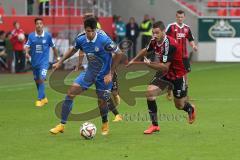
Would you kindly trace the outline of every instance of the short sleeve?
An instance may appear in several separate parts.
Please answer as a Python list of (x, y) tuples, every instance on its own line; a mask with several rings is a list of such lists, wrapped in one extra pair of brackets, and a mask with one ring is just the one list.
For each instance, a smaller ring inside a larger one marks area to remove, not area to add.
[(30, 35), (29, 34), (27, 42), (25, 43), (25, 47), (30, 47), (32, 44), (32, 40)]
[(192, 33), (190, 27), (188, 33), (188, 38), (189, 42), (194, 41), (194, 37)]
[(172, 42), (171, 44), (171, 41), (167, 40), (165, 43), (164, 50), (165, 51), (162, 57), (162, 62), (164, 63), (171, 62), (173, 61), (173, 57), (175, 53), (177, 50), (177, 43)]
[(106, 36), (105, 38), (105, 42), (104, 49), (108, 52), (115, 53), (116, 54), (120, 52), (120, 50), (116, 43), (112, 41), (110, 37)]
[(166, 29), (166, 34), (169, 35), (171, 34), (171, 28), (172, 28), (170, 24), (169, 24)]
[(51, 35), (49, 37), (49, 42), (50, 40), (49, 45), (51, 47), (56, 47), (55, 43)]
[(79, 37), (78, 37), (76, 38), (75, 39), (73, 44), (73, 48), (77, 50), (81, 50), (82, 52), (82, 48)]

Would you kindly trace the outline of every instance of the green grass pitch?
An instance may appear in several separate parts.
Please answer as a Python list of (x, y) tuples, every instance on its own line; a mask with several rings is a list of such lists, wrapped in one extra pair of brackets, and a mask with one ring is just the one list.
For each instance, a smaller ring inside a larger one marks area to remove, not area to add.
[[(186, 116), (184, 112), (176, 110), (172, 102), (167, 101), (164, 95), (158, 98), (158, 105), (161, 116), (160, 123), (161, 131), (153, 135), (143, 135), (143, 131), (150, 124), (145, 117), (148, 117), (146, 103), (144, 98), (137, 99), (137, 103), (135, 107), (130, 107), (122, 101), (119, 110), (125, 117), (125, 121), (118, 123), (110, 122), (110, 134), (107, 136), (102, 136), (100, 131), (101, 127), (100, 118), (98, 118), (90, 121), (95, 123), (98, 129), (96, 137), (92, 140), (85, 140), (79, 136), (79, 127), (84, 122), (69, 122), (67, 126), (64, 134), (54, 136), (49, 134), (49, 129), (55, 126), (59, 121), (55, 115), (54, 110), (56, 103), (63, 99), (64, 95), (56, 92), (47, 86), (46, 92), (50, 102), (43, 108), (37, 108), (33, 105), (36, 99), (36, 88), (33, 82), (33, 78), (32, 74), (14, 75), (0, 74), (0, 160), (41, 160), (45, 159), (53, 160), (57, 159), (62, 160), (94, 160), (98, 159), (111, 160), (143, 160), (147, 159), (170, 160), (239, 160), (240, 154), (240, 63), (197, 63), (192, 65), (192, 70), (190, 77), (189, 95), (194, 103), (197, 107), (197, 119), (194, 124), (189, 125), (184, 117)], [(78, 97), (75, 102), (73, 111), (74, 113), (86, 111), (90, 108), (96, 105), (95, 99), (84, 97)], [(109, 119), (113, 119), (111, 112)], [(177, 117), (173, 119), (172, 116)]]

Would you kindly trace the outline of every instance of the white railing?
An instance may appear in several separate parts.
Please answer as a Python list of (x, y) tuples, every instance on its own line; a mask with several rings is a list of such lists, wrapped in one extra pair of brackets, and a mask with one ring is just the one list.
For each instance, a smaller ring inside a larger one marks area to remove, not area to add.
[[(107, 17), (112, 16), (112, 4), (111, 0), (73, 0), (69, 1), (61, 0), (52, 0), (49, 7), (49, 15), (58, 16), (69, 16), (67, 15), (74, 16), (79, 16), (84, 14), (85, 13), (92, 13), (97, 16), (102, 16)], [(44, 11), (43, 15), (47, 14)]]

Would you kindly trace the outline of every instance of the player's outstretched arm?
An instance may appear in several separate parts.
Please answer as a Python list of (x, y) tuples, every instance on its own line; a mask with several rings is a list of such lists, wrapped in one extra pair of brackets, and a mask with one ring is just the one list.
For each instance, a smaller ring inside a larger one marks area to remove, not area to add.
[(25, 46), (25, 56), (28, 60), (30, 57), (30, 53), (29, 55), (30, 49), (28, 46)]
[(145, 62), (145, 64), (149, 67), (153, 69), (162, 71), (163, 72), (167, 72), (169, 69), (169, 65), (170, 67), (171, 62), (163, 63), (152, 62), (148, 61), (150, 62)]
[(53, 65), (53, 69), (55, 70), (61, 67), (64, 61), (66, 60), (75, 54), (78, 50), (73, 47), (69, 48), (69, 49), (64, 55), (62, 59), (60, 59), (60, 61), (54, 64)]
[(53, 49), (54, 58), (57, 62), (59, 59), (58, 60), (59, 55), (58, 57), (58, 52), (56, 48), (56, 47), (51, 48)]
[(199, 51), (198, 50), (198, 48), (194, 41), (190, 41), (189, 43), (191, 47), (192, 47), (195, 52)]
[(133, 63), (140, 60), (148, 54), (146, 53), (148, 53), (146, 48), (145, 48), (141, 50), (140, 50), (136, 56), (137, 57), (135, 57), (128, 63), (127, 67), (128, 67), (133, 64), (135, 64)]
[(113, 75), (116, 70), (118, 65), (119, 65), (123, 55), (125, 54), (119, 49), (118, 49), (116, 53), (117, 54), (114, 54), (112, 61), (111, 69), (110, 70), (109, 74), (108, 74), (104, 77), (104, 81), (106, 85), (107, 84), (111, 82), (112, 80)]
[(77, 66), (76, 65), (75, 71), (78, 71), (80, 67), (82, 64), (82, 63), (84, 56), (84, 52), (80, 50), (79, 51), (79, 60)]

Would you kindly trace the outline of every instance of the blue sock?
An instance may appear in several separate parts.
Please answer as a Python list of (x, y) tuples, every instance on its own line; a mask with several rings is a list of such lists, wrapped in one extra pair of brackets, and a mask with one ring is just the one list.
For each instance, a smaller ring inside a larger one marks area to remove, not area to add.
[(73, 104), (73, 100), (69, 98), (71, 97), (67, 96), (66, 96), (65, 100), (62, 106), (61, 121), (62, 124), (66, 124), (67, 119), (72, 109)]
[(43, 83), (39, 83), (38, 86), (38, 99), (40, 100), (44, 98), (45, 98), (45, 84)]

